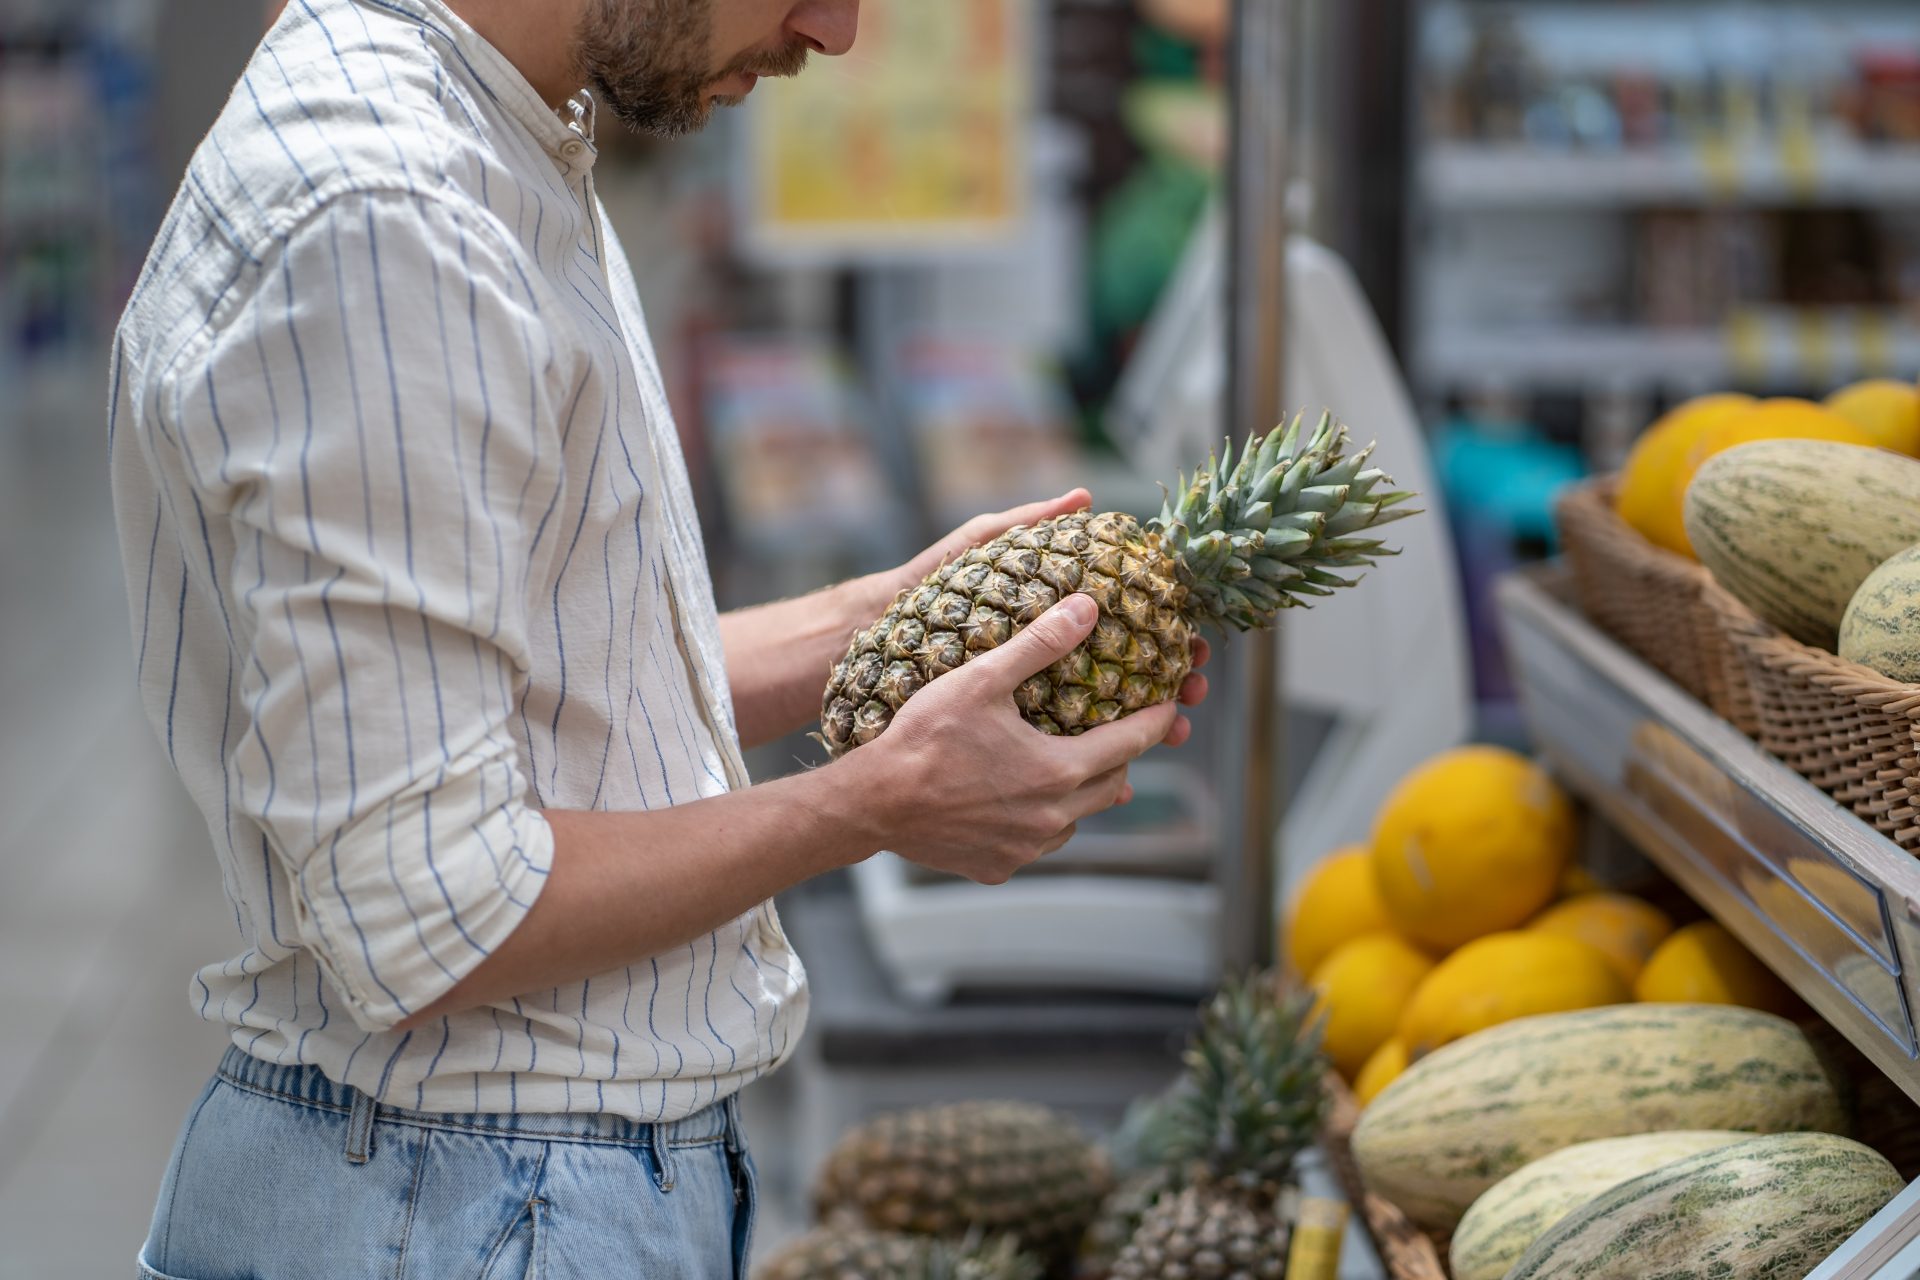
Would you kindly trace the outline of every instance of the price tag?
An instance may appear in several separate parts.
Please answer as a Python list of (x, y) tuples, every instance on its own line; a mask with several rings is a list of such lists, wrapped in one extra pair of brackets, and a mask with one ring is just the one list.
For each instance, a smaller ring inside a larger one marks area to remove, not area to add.
[(1806, 381), (1818, 386), (1828, 385), (1833, 379), (1833, 342), (1827, 318), (1818, 311), (1801, 310), (1796, 312), (1794, 323), (1794, 338), (1799, 368)]
[(1770, 372), (1769, 347), (1767, 327), (1761, 317), (1750, 311), (1735, 311), (1728, 320), (1726, 327), (1728, 358), (1736, 382), (1742, 385), (1757, 385), (1764, 381)]
[(1784, 178), (1789, 192), (1796, 200), (1809, 201), (1817, 195), (1821, 185), (1818, 163), (1818, 150), (1812, 131), (1804, 128), (1793, 128), (1783, 132), (1780, 141), (1780, 161)]
[(1863, 375), (1890, 376), (1896, 373), (1892, 326), (1887, 315), (1878, 311), (1865, 310), (1858, 313), (1855, 322), (1855, 338), (1859, 366)]
[(1804, 86), (1789, 80), (1778, 88), (1778, 111), (1779, 159), (1788, 191), (1797, 199), (1809, 200), (1818, 193), (1820, 182), (1818, 151), (1813, 124), (1813, 106)]
[(1717, 135), (1706, 135), (1700, 140), (1698, 157), (1709, 196), (1716, 200), (1726, 201), (1737, 197), (1743, 188), (1738, 151), (1731, 138)]

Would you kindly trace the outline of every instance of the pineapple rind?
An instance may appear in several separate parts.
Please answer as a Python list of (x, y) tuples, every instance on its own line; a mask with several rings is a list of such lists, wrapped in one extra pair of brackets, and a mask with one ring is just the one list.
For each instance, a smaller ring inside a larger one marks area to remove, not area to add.
[(1035, 1256), (1050, 1262), (1071, 1254), (1112, 1184), (1107, 1158), (1070, 1120), (1044, 1107), (1020, 1102), (966, 1102), (879, 1115), (846, 1133), (821, 1168), (814, 1189), (815, 1209), (822, 1219), (848, 1215), (876, 1229), (958, 1239), (970, 1231), (1010, 1235)]
[(1174, 697), (1192, 666), (1193, 629), (1202, 624), (1248, 629), (1270, 625), (1277, 612), (1358, 583), (1333, 571), (1364, 568), (1392, 552), (1381, 540), (1355, 535), (1409, 515), (1408, 494), (1381, 489), (1391, 483), (1381, 470), (1367, 466), (1373, 446), (1349, 454), (1347, 429), (1326, 415), (1308, 432), (1301, 418), (1249, 444), (1236, 463), (1232, 445), (1168, 497), (1159, 516), (1144, 525), (1122, 513), (1074, 513), (1014, 529), (940, 567), (923, 582), (900, 593), (877, 622), (858, 634), (831, 673), (823, 700), (821, 740), (836, 757), (882, 734), (903, 705), (930, 681), (1005, 643), (1068, 593), (1087, 593), (1101, 608), (1094, 633), (1074, 651), (1022, 685), (1014, 698), (1023, 717), (1044, 733), (1074, 735)]
[(1172, 1275), (1223, 1280), (1281, 1279), (1285, 1272), (1290, 1231), (1283, 1192), (1293, 1181), (1294, 1160), (1318, 1133), (1325, 1106), (1319, 1026), (1311, 1021), (1306, 997), (1282, 998), (1268, 976), (1224, 987), (1204, 1011), (1200, 1028), (1188, 1050), (1181, 1086), (1165, 1095), (1157, 1145), (1161, 1156), (1186, 1183), (1151, 1202), (1111, 1269), (1112, 1280), (1159, 1280)]

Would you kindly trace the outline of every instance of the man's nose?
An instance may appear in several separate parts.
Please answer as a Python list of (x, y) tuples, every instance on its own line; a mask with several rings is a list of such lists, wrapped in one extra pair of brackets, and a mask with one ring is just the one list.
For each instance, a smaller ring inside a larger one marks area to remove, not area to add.
[(831, 56), (843, 55), (851, 49), (855, 41), (858, 26), (859, 0), (802, 0), (791, 12), (787, 25), (789, 33), (816, 51)]

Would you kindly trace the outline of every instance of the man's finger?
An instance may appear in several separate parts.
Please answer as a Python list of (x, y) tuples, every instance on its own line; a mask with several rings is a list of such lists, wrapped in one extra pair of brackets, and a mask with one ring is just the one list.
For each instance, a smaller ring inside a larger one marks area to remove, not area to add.
[(984, 518), (985, 522), (997, 526), (989, 537), (1018, 525), (1026, 525), (1087, 508), (1091, 503), (1091, 494), (1086, 488), (1077, 488), (1059, 497), (1029, 504)]
[(1091, 504), (1091, 495), (1085, 488), (1079, 488), (1059, 497), (996, 513), (977, 516), (957, 529), (939, 544), (935, 558), (940, 564), (953, 560), (972, 548), (983, 544), (1018, 525), (1028, 525), (1060, 515), (1086, 508)]
[(1204, 637), (1194, 636), (1191, 642), (1192, 666), (1195, 670), (1205, 666), (1211, 657), (1211, 647), (1209, 643)]
[(1185, 706), (1196, 706), (1206, 699), (1209, 688), (1209, 682), (1205, 676), (1195, 673), (1187, 676), (1182, 683), (1178, 692), (1178, 702)]
[(968, 678), (987, 682), (997, 696), (1008, 696), (1024, 681), (1069, 653), (1090, 634), (1098, 617), (1098, 605), (1083, 593), (1066, 597), (1000, 647), (978, 656), (945, 678), (950, 679)]
[(1043, 856), (1055, 852), (1069, 842), (1076, 833), (1076, 825), (1070, 824), (1042, 847), (1041, 852)]
[(1161, 744), (1170, 747), (1179, 747), (1189, 740), (1192, 730), (1191, 721), (1184, 716), (1177, 716)]
[(1173, 703), (1162, 703), (1130, 714), (1112, 723), (1100, 726), (1061, 744), (1077, 755), (1080, 767), (1087, 776), (1104, 773), (1126, 764), (1166, 738), (1178, 715)]
[(1076, 821), (1103, 811), (1118, 803), (1118, 797), (1127, 787), (1127, 766), (1123, 765), (1096, 776), (1081, 784), (1066, 801), (1067, 810)]

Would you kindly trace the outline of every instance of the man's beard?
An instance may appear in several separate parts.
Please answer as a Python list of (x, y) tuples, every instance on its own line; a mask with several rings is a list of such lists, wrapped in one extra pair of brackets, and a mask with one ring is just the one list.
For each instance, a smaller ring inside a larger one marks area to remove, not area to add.
[(772, 52), (754, 49), (715, 73), (706, 63), (712, 38), (712, 0), (588, 0), (576, 45), (582, 72), (604, 105), (632, 129), (661, 137), (678, 137), (697, 131), (709, 121), (715, 101), (737, 102), (709, 97), (708, 86), (745, 72), (763, 76), (796, 76), (807, 63), (809, 49), (798, 43)]

